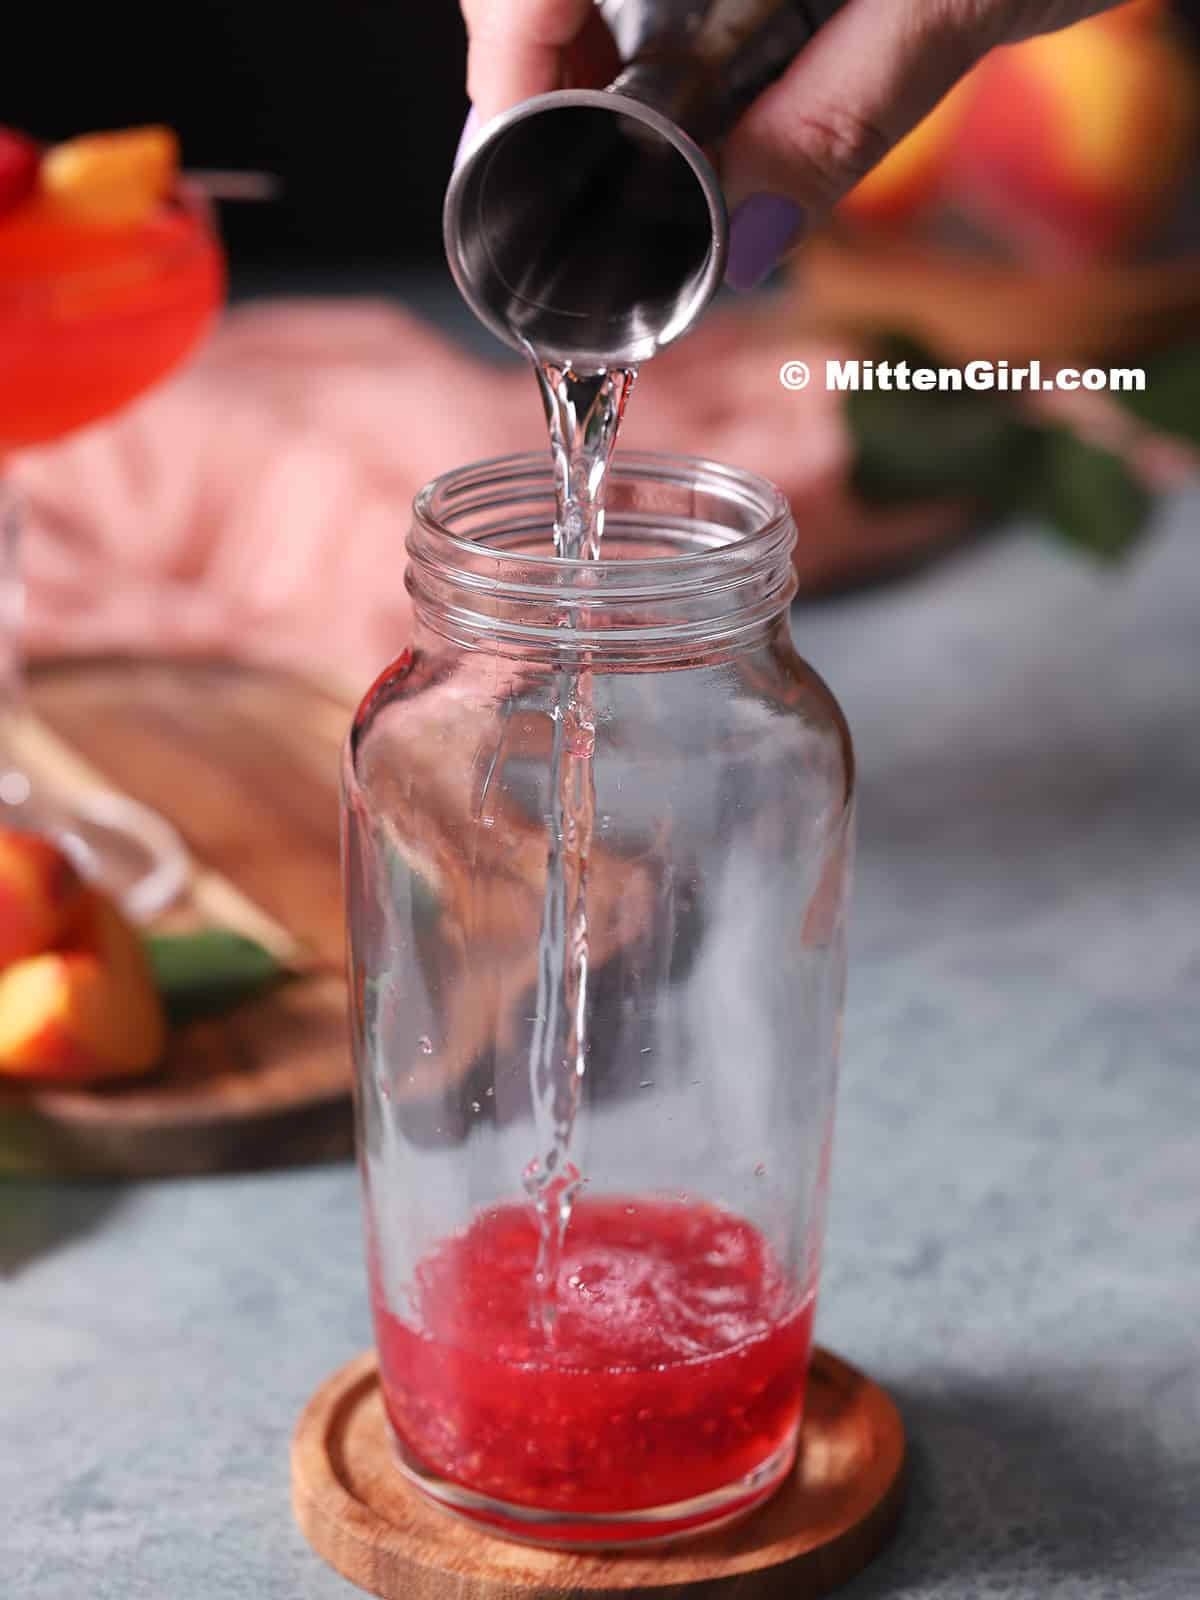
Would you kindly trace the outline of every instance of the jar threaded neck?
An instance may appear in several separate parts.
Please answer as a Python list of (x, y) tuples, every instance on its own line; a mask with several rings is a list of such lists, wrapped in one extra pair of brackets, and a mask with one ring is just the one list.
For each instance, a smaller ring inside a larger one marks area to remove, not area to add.
[(610, 474), (603, 553), (598, 561), (569, 561), (553, 556), (554, 481), (550, 463), (542, 454), (504, 458), (456, 470), (434, 481), (418, 496), (408, 542), (408, 587), (425, 625), (463, 646), (552, 655), (559, 663), (582, 652), (596, 664), (634, 658), (663, 660), (713, 648), (734, 648), (784, 612), (796, 589), (791, 556), (797, 533), (786, 500), (776, 486), (755, 475), (694, 458), (630, 453), (615, 458)]

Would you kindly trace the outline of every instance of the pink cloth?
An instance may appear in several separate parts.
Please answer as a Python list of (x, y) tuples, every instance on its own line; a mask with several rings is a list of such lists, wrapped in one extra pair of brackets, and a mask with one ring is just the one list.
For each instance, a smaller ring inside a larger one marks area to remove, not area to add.
[[(253, 305), (232, 311), (207, 349), (185, 372), (119, 418), (13, 463), (33, 512), (24, 555), (29, 594), (29, 645), (34, 652), (220, 653), (334, 673), (363, 684), (404, 646), (408, 627), (403, 545), (413, 493), (429, 478), (450, 467), (512, 451), (545, 448), (544, 422), (530, 375), (477, 362), (403, 311), (381, 303), (321, 301)], [(845, 348), (811, 335), (793, 338), (777, 318), (740, 311), (720, 316), (646, 368), (632, 397), (624, 437), (628, 446), (703, 454), (765, 473), (780, 482), (792, 500), (801, 532), (796, 565), (810, 587), (877, 568), (895, 557), (954, 535), (966, 521), (965, 508), (938, 506), (868, 514), (846, 490), (850, 450), (838, 399), (815, 384), (802, 394), (784, 392), (777, 379), (781, 359), (803, 357), (815, 371)]]
[(31, 504), (31, 523), (25, 543), (29, 645), (34, 652), (215, 652), (362, 672), (388, 658), (407, 626), (403, 543), (412, 495), (426, 477), (475, 454), (524, 448), (537, 440), (538, 404), (531, 388), (523, 417), (517, 404), (495, 405), (499, 376), (462, 357), (413, 319), (383, 306), (298, 303), (234, 311), (207, 349), (187, 371), (117, 419), (17, 461), (13, 475)]

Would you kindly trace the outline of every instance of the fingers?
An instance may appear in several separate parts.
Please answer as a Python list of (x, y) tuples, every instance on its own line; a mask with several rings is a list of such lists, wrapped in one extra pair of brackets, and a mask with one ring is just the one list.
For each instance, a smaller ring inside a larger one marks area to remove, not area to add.
[(851, 0), (820, 30), (782, 77), (755, 102), (728, 139), (723, 160), (723, 179), (733, 219), (729, 279), (736, 288), (750, 287), (902, 137), (926, 115), (961, 76), (1001, 37), (999, 12), (1009, 9), (991, 0), (928, 0), (923, 4), (897, 4), (895, 0)]
[(583, 29), (594, 11), (594, 0), (462, 0), (469, 34), (468, 93), (482, 123), (525, 98), (555, 89), (561, 82), (563, 54)]
[(1126, 0), (1009, 0), (1003, 7), (1002, 36), (999, 42), (1010, 43), (1066, 28), (1104, 11), (1114, 9), (1123, 4)]

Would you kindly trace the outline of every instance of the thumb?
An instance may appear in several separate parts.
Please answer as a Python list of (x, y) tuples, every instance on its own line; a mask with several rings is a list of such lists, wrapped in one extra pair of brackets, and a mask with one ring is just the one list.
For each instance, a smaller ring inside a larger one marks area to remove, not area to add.
[(723, 154), (722, 177), (732, 217), (728, 279), (735, 288), (749, 288), (765, 277), (778, 260), (910, 130), (1002, 35), (993, 15), (1003, 8), (973, 0), (942, 0), (938, 3), (897, 5), (896, 0), (850, 0), (813, 38), (784, 75), (758, 98), (731, 133)]
[(592, 0), (489, 0), (462, 0), (469, 33), (468, 67), (468, 93), (481, 124), (525, 98), (559, 88), (573, 53), (587, 52), (596, 34), (604, 31)]

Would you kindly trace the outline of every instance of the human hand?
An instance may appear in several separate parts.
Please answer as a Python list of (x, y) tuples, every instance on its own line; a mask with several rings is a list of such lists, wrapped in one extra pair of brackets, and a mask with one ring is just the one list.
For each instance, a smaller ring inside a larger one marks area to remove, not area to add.
[[(1114, 6), (1116, 0), (847, 0), (780, 78), (758, 98), (734, 128), (721, 153), (722, 178), (732, 217), (728, 279), (735, 288), (752, 288), (992, 47), (1061, 28)], [(474, 109), (463, 136), (522, 99), (573, 83), (610, 81), (615, 63), (614, 47), (593, 0), (461, 0), (469, 34), (468, 87)]]

